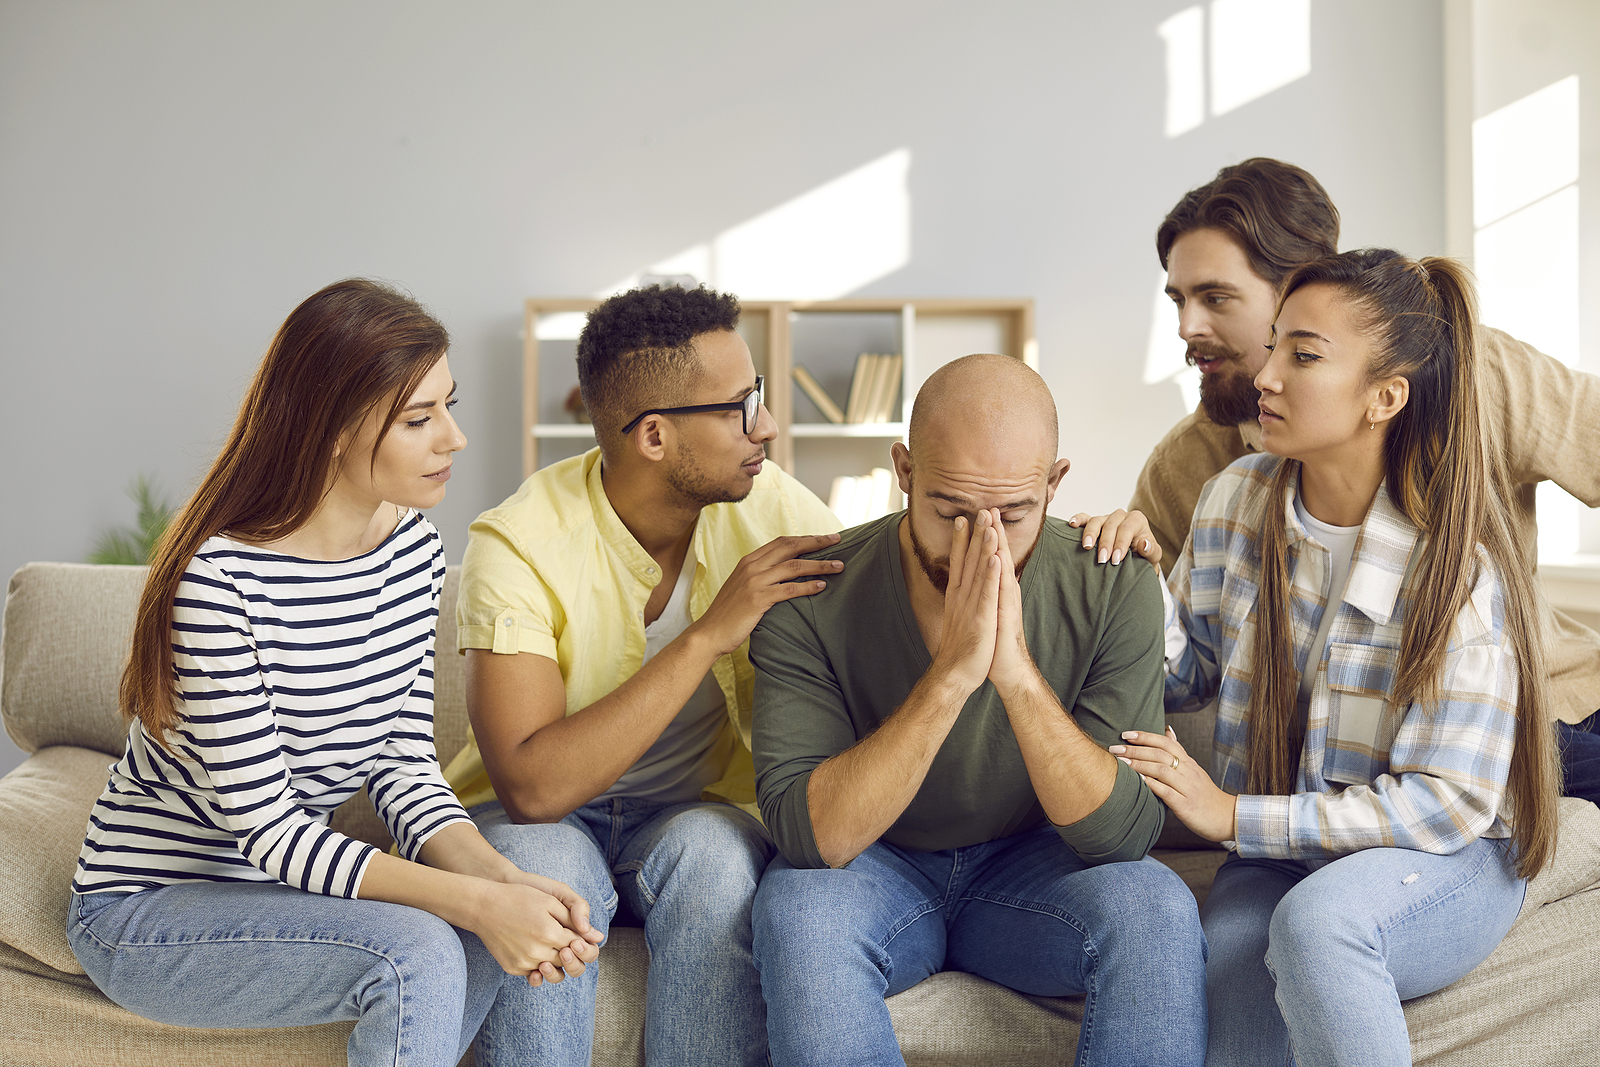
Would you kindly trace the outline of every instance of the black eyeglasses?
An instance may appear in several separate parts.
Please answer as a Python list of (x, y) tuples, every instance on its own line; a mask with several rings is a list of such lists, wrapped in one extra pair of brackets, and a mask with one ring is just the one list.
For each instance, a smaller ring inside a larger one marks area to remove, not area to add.
[(742, 410), (743, 417), (742, 426), (744, 435), (748, 436), (754, 428), (762, 400), (764, 376), (758, 375), (755, 380), (755, 388), (740, 401), (651, 409), (642, 412), (619, 431), (625, 435), (631, 433), (641, 420), (651, 414), (669, 415), (674, 414), (687, 414), (718, 411)]

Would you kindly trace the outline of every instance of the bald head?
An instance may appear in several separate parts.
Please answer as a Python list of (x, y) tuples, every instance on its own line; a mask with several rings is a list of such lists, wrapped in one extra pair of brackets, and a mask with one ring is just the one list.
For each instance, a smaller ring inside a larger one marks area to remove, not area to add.
[(959, 445), (1021, 457), (1036, 454), (1048, 465), (1057, 456), (1058, 422), (1054, 399), (1040, 375), (1018, 359), (996, 354), (972, 354), (943, 365), (926, 380), (915, 398), (907, 443), (915, 464), (952, 445)]

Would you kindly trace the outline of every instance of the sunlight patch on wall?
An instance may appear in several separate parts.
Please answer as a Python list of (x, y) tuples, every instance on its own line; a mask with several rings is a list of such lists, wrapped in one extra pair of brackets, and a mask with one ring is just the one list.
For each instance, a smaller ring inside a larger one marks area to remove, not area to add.
[(1576, 182), (1579, 175), (1579, 78), (1575, 75), (1562, 79), (1473, 122), (1473, 186), (1475, 227), (1482, 228), (1546, 196)]
[[(1579, 79), (1576, 75), (1561, 79), (1473, 122), (1474, 260), (1479, 289), (1481, 320), (1573, 366), (1579, 361), (1579, 149)], [(1568, 561), (1581, 551), (1582, 505), (1553, 482), (1541, 482), (1537, 489), (1538, 557), (1547, 564)]]
[[(1170, 139), (1202, 125), (1207, 114), (1221, 116), (1310, 74), (1311, 70), (1311, 0), (1211, 0), (1209, 5), (1193, 5), (1160, 22), (1156, 30), (1164, 45), (1167, 83), (1165, 133)], [(1206, 98), (1209, 69), (1209, 109)]]
[(1200, 126), (1205, 119), (1204, 85), (1204, 9), (1197, 5), (1171, 16), (1157, 27), (1157, 34), (1164, 40), (1167, 88), (1165, 119), (1165, 137), (1172, 138)]
[(1310, 74), (1310, 0), (1211, 0), (1210, 5), (1195, 5), (1176, 13), (1154, 29), (1166, 50), (1166, 137), (1175, 138), (1206, 122), (1206, 70), (1210, 70), (1210, 115), (1223, 115)]
[(1579, 357), (1579, 189), (1575, 183), (1477, 231), (1474, 252), (1479, 287), (1481, 320), (1572, 366)]
[(1262, 97), (1311, 73), (1310, 30), (1310, 0), (1211, 0), (1210, 70), (1211, 114), (1217, 117)]
[(695, 245), (656, 262), (598, 293), (602, 297), (634, 287), (642, 275), (690, 275), (706, 284), (750, 300), (773, 299), (815, 300), (840, 298), (907, 265), (911, 257), (910, 148), (900, 148)]
[(1578, 359), (1579, 285), (1579, 78), (1570, 75), (1473, 122), (1474, 258), (1479, 285), (1482, 320), (1573, 366)]
[(1157, 276), (1148, 337), (1143, 381), (1146, 386), (1168, 382), (1178, 389), (1186, 412), (1192, 413), (1199, 404), (1200, 371), (1186, 361), (1187, 344), (1177, 333), (1177, 316), (1172, 301), (1165, 292), (1166, 274), (1160, 271)]

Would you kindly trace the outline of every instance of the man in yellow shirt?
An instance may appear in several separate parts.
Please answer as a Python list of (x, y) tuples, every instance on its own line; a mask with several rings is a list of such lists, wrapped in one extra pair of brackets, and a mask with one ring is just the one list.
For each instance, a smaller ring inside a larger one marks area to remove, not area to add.
[[(750, 900), (774, 847), (759, 821), (738, 805), (755, 803), (749, 746), (752, 682), (747, 636), (772, 603), (817, 592), (841, 564), (797, 558), (835, 544), (839, 522), (817, 498), (787, 474), (764, 463), (764, 445), (776, 434), (748, 348), (736, 332), (739, 303), (712, 290), (651, 287), (614, 296), (591, 313), (578, 344), (579, 383), (600, 447), (544, 469), (471, 526), (457, 611), (474, 740), (446, 772), (488, 840), (521, 867), (566, 881), (590, 902), (592, 923), (605, 932), (618, 911), (643, 925), (650, 948), (644, 1050), (651, 1065), (766, 1062), (765, 1010), (751, 957)], [(583, 977), (497, 1002), (475, 1045), (481, 1067), (506, 1063), (587, 1064), (592, 1046), (595, 986), (605, 952)]]

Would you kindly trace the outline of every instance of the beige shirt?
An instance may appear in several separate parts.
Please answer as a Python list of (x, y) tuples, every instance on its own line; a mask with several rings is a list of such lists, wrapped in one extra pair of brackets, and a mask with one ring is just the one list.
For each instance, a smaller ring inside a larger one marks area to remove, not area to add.
[[(1483, 389), (1491, 430), (1502, 444), (1517, 494), (1513, 503), (1529, 548), (1536, 543), (1535, 487), (1540, 480), (1551, 480), (1590, 507), (1600, 506), (1600, 377), (1577, 371), (1496, 329), (1481, 326), (1478, 333)], [(1235, 459), (1260, 449), (1259, 425), (1253, 422), (1234, 427), (1216, 426), (1199, 409), (1179, 422), (1157, 445), (1140, 474), (1129, 507), (1145, 512), (1163, 552), (1162, 567), (1170, 571), (1188, 538), (1191, 519), (1203, 485)], [(1600, 634), (1545, 604), (1550, 636), (1549, 657), (1552, 709), (1557, 719), (1574, 724), (1600, 710)]]

